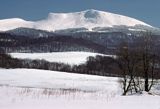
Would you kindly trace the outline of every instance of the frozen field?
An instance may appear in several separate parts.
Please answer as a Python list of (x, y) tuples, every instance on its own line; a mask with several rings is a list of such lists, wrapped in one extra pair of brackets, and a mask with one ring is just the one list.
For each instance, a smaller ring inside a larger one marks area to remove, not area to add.
[(50, 62), (59, 62), (74, 65), (72, 64), (76, 64), (78, 65), (82, 63), (85, 63), (87, 59), (87, 57), (91, 56), (102, 55), (104, 54), (93, 53), (87, 52), (53, 52), (51, 53), (11, 53), (11, 57), (12, 56), (16, 58), (27, 59), (43, 59)]
[(118, 83), (117, 85), (118, 78), (109, 78), (99, 76), (95, 76), (79, 74), (75, 74), (62, 72), (52, 71), (43, 70), (27, 69), (1, 69), (0, 72), (0, 85), (12, 86), (25, 87), (41, 88), (64, 89), (73, 89), (85, 91), (114, 91), (116, 94), (118, 90)]
[(48, 71), (44, 70), (26, 69), (0, 69), (0, 109), (107, 109), (160, 109), (160, 97), (158, 94), (150, 95), (144, 92), (140, 95), (128, 96), (121, 96), (122, 91), (121, 90), (118, 82), (119, 78), (106, 77), (86, 75), (78, 74), (74, 74), (62, 72)]

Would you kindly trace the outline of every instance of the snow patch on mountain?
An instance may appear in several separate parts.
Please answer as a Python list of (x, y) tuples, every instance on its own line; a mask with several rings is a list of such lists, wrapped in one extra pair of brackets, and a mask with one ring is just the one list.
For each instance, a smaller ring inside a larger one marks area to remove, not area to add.
[(48, 17), (46, 19), (38, 21), (32, 22), (34, 21), (26, 21), (18, 18), (14, 18), (10, 19), (0, 20), (0, 29), (1, 31), (5, 31), (21, 27), (31, 28), (43, 30), (52, 31), (60, 30), (70, 28), (86, 28), (91, 31), (92, 31), (93, 28), (98, 27), (111, 27), (123, 25), (126, 26), (131, 26), (142, 25), (146, 26), (151, 27), (151, 26), (141, 21), (126, 16), (115, 14), (107, 12), (90, 9), (91, 10), (80, 11), (82, 12), (64, 13), (49, 13)]
[(15, 29), (20, 27), (24, 27), (30, 28), (34, 27), (32, 26), (34, 23), (30, 21), (26, 21), (22, 19), (18, 18), (10, 18), (12, 19), (8, 19), (0, 20), (0, 31), (5, 31)]

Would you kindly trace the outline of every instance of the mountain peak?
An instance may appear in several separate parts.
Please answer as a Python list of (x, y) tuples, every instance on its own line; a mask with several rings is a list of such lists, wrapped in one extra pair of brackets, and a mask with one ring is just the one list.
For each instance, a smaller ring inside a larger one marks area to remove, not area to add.
[[(91, 30), (96, 27), (111, 27), (123, 25), (126, 26), (134, 26), (138, 25), (151, 26), (141, 21), (126, 16), (115, 14), (103, 11), (101, 11), (93, 9), (89, 9), (87, 10), (78, 12), (68, 13), (49, 13), (48, 17), (45, 19), (39, 21), (33, 22), (31, 22), (23, 20), (19, 20), (18, 18), (13, 20), (6, 19), (4, 23), (4, 20), (0, 20), (0, 30), (2, 30), (6, 31), (10, 29), (14, 29), (20, 27), (26, 27), (43, 30), (52, 31), (65, 29), (72, 28), (85, 28), (89, 30)], [(7, 20), (7, 24), (6, 22)]]
[(88, 19), (92, 19), (100, 17), (99, 11), (91, 9), (89, 10), (83, 11), (85, 12), (84, 17)]

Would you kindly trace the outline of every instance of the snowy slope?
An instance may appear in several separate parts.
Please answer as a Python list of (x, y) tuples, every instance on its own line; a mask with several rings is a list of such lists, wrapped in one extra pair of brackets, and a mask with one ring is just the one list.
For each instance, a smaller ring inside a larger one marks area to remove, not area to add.
[(52, 71), (43, 70), (29, 69), (0, 69), (0, 85), (14, 86), (23, 87), (43, 88), (62, 89), (73, 89), (85, 91), (107, 91), (108, 89), (117, 93), (118, 93), (118, 82), (117, 84), (118, 78), (114, 78), (108, 77), (109, 78), (99, 76), (95, 76), (79, 74), (68, 73), (64, 72)]
[(34, 23), (30, 21), (26, 21), (22, 19), (18, 18), (10, 18), (12, 19), (8, 19), (0, 20), (0, 31), (3, 31), (10, 30), (21, 27), (33, 28), (33, 25)]
[(160, 109), (160, 96), (156, 95), (150, 95), (144, 92), (142, 95), (122, 96), (120, 95), (121, 93), (118, 81), (118, 78), (104, 77), (87, 75), (77, 74), (72, 74), (63, 72), (47, 71), (43, 70), (27, 69), (0, 69), (0, 109), (107, 109)]
[(103, 57), (103, 54), (94, 53), (86, 52), (53, 52), (51, 53), (10, 53), (11, 56), (15, 58), (26, 59), (43, 59), (50, 62), (58, 62), (67, 64), (74, 65), (76, 64), (77, 65), (84, 63), (87, 61), (87, 57), (91, 56), (95, 57), (97, 55), (102, 55)]
[(149, 27), (151, 26), (141, 21), (129, 17), (111, 13), (107, 12), (90, 9), (90, 10), (83, 11), (79, 12), (67, 13), (49, 13), (48, 17), (45, 19), (38, 21), (32, 22), (34, 21), (27, 21), (20, 19), (17, 18), (13, 19), (0, 20), (0, 31), (6, 31), (12, 29), (14, 29), (20, 27), (24, 27), (37, 29), (51, 31), (66, 29), (71, 28), (87, 28), (88, 30), (92, 30), (92, 28), (97, 27), (110, 27), (122, 25), (129, 26), (133, 26), (140, 25), (149, 26)]

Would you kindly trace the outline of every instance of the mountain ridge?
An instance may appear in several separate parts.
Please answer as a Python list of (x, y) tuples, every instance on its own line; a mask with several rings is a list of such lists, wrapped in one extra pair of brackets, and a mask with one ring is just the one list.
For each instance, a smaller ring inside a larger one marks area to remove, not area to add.
[(90, 31), (94, 31), (91, 29), (98, 27), (111, 27), (124, 25), (125, 26), (131, 26), (142, 25), (150, 27), (152, 27), (152, 26), (136, 19), (129, 17), (117, 14), (109, 13), (111, 12), (100, 11), (92, 9), (91, 9), (83, 11), (70, 13), (49, 13), (47, 18), (42, 20), (36, 21), (27, 21), (19, 18), (15, 18), (7, 19), (0, 20), (0, 31), (6, 31), (22, 27), (28, 28), (32, 28), (42, 30), (52, 31), (61, 30), (69, 28), (86, 28)]

